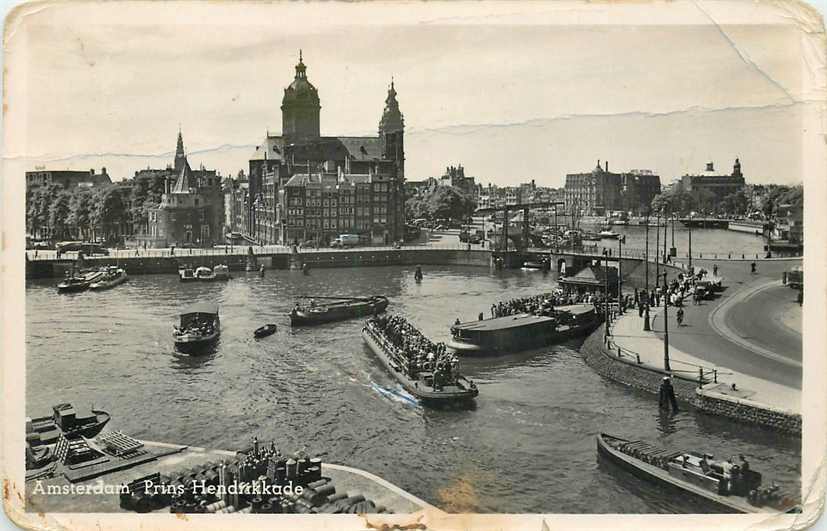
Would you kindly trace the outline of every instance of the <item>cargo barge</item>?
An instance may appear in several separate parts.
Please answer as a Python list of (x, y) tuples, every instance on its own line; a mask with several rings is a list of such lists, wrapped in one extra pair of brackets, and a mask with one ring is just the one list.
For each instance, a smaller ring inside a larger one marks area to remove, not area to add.
[(763, 235), (771, 226), (767, 223), (762, 221), (748, 220), (730, 220), (728, 223), (728, 229), (732, 231), (741, 232), (758, 235)]
[(730, 461), (715, 461), (710, 454), (670, 450), (657, 447), (644, 441), (627, 439), (603, 433), (597, 435), (597, 451), (600, 458), (605, 459), (643, 479), (673, 490), (687, 497), (714, 507), (718, 511), (728, 513), (777, 513), (800, 512), (800, 508), (795, 501), (781, 495), (776, 486), (762, 487), (762, 475), (750, 469), (744, 457), (739, 465)]
[(523, 313), (457, 324), (452, 327), (452, 340), (447, 342), (448, 347), (457, 353), (467, 356), (501, 355), (550, 345), (585, 336), (600, 325), (602, 318), (593, 304), (577, 304), (556, 307), (551, 316)]

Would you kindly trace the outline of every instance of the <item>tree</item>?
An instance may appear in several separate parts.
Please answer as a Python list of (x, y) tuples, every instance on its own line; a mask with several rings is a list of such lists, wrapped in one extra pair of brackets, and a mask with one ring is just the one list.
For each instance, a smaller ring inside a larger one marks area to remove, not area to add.
[(476, 203), (466, 195), (458, 188), (451, 186), (439, 186), (429, 192), (424, 196), (425, 209), (429, 217), (433, 219), (465, 219), (471, 216), (476, 207)]
[(67, 233), (67, 223), (70, 210), (71, 192), (64, 190), (57, 193), (57, 194), (49, 207), (48, 222), (49, 231), (53, 238), (61, 239), (65, 237)]
[(651, 205), (651, 212), (657, 212), (661, 211), (670, 212), (680, 215), (687, 215), (692, 211), (696, 209), (698, 205), (696, 198), (692, 194), (677, 187), (673, 187), (665, 190), (653, 198)]

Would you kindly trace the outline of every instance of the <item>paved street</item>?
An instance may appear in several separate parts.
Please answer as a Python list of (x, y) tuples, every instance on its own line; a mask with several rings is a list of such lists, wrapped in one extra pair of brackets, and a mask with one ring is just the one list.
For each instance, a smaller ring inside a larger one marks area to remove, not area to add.
[[(784, 319), (782, 314), (791, 310), (787, 300), (795, 297), (794, 291), (774, 282), (782, 272), (801, 262), (797, 260), (785, 260), (759, 263), (758, 274), (752, 275), (749, 271), (750, 262), (719, 262), (719, 274), (725, 277), (724, 285), (728, 287), (717, 299), (697, 305), (690, 304), (685, 307), (684, 325), (678, 328), (675, 308), (669, 307), (669, 324), (670, 354), (673, 369), (697, 375), (699, 365), (707, 370), (716, 367), (719, 371), (719, 381), (736, 384), (755, 393), (751, 399), (778, 407), (800, 410), (801, 366), (801, 338), (790, 325), (795, 320)], [(658, 308), (652, 319), (653, 333), (642, 332), (643, 320), (634, 312), (629, 312), (614, 324), (615, 342), (622, 347), (641, 354), (642, 362), (663, 368), (663, 308)], [(738, 299), (720, 317), (733, 324), (730, 328), (737, 336), (714, 328), (710, 316), (713, 311), (731, 299)], [(775, 354), (775, 359), (760, 354), (750, 349), (753, 345)], [(694, 266), (712, 269), (713, 262), (696, 262)], [(752, 344), (743, 342), (745, 334)], [(740, 295), (747, 294), (742, 301)]]

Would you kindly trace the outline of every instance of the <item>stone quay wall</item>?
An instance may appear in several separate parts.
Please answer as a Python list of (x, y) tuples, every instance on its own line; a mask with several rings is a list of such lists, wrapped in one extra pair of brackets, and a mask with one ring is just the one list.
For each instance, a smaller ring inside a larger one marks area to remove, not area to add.
[[(286, 253), (266, 253), (253, 255), (256, 268), (262, 264), (268, 269), (290, 269), (292, 261), (295, 270), (295, 263), (305, 264), (310, 268), (403, 265), (453, 265), (489, 267), (491, 263), (491, 252), (486, 250), (428, 249), (405, 248), (401, 249), (365, 249), (341, 251), (303, 251), (293, 255)], [(219, 264), (226, 264), (231, 271), (244, 271), (250, 259), (247, 254), (238, 254), (189, 255), (186, 250), (176, 250), (176, 254), (155, 257), (139, 256), (122, 257), (96, 256), (84, 258), (84, 267), (100, 267), (114, 265), (125, 268), (128, 274), (175, 274), (181, 266), (203, 266), (212, 267)], [(73, 259), (31, 261), (27, 263), (27, 278), (61, 277), (73, 266)]]
[[(761, 404), (699, 389), (697, 381), (688, 379), (676, 375), (672, 375), (676, 397), (680, 403), (689, 405), (703, 412), (728, 418), (741, 422), (753, 424), (784, 433), (801, 436), (801, 416), (796, 414)], [(605, 346), (603, 338), (604, 330), (600, 327), (589, 336), (584, 343), (581, 352), (586, 363), (601, 376), (632, 388), (657, 395), (663, 377), (669, 375), (666, 371), (640, 365), (635, 360), (616, 356)]]

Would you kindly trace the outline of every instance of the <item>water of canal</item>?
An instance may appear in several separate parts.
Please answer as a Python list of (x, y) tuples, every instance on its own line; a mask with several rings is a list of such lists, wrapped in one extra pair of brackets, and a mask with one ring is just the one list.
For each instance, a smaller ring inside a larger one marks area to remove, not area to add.
[[(241, 273), (227, 283), (181, 284), (175, 275), (139, 275), (112, 291), (58, 295), (51, 280), (30, 281), (27, 286), (27, 415), (47, 415), (52, 404), (65, 401), (104, 408), (114, 415), (109, 427), (145, 439), (225, 449), (241, 449), (253, 437), (276, 440), (284, 451), (304, 450), (327, 460), (366, 469), (449, 511), (606, 513), (691, 512), (700, 509), (597, 461), (594, 437), (600, 431), (650, 440), (665, 446), (709, 451), (720, 457), (740, 452), (752, 456), (752, 465), (793, 493), (799, 491), (800, 441), (694, 412), (661, 415), (653, 398), (601, 378), (585, 365), (574, 343), (495, 359), (463, 361), (464, 372), (478, 383), (481, 393), (473, 407), (455, 410), (429, 410), (391, 399), (381, 390), (398, 387), (360, 338), (361, 321), (357, 320), (292, 331), (285, 316), (298, 294), (387, 294), (392, 300), (390, 310), (407, 317), (434, 339), (445, 340), (454, 318), (471, 319), (498, 300), (550, 290), (555, 284), (554, 276), (528, 271), (493, 272), (484, 268), (428, 267), (422, 284), (415, 284), (411, 267), (316, 269), (308, 276), (286, 271), (269, 271), (264, 278)], [(175, 354), (170, 334), (179, 309), (195, 301), (213, 301), (221, 306), (222, 336), (215, 354), (200, 358)], [(277, 322), (280, 330), (269, 338), (254, 341), (251, 331), (266, 322)]]

